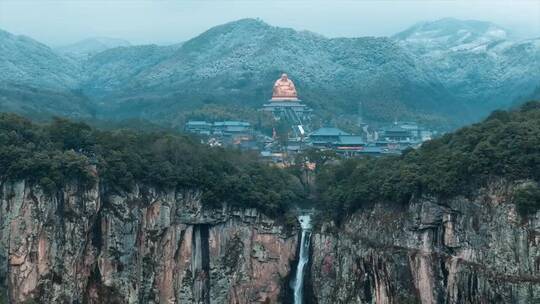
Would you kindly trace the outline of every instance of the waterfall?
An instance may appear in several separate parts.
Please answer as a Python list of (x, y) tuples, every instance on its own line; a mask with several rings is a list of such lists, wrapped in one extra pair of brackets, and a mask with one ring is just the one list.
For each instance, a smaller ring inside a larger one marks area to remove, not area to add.
[(303, 215), (298, 217), (302, 230), (299, 257), (294, 285), (294, 304), (303, 304), (303, 291), (304, 273), (304, 269), (309, 260), (309, 252), (311, 232), (311, 219), (309, 215)]

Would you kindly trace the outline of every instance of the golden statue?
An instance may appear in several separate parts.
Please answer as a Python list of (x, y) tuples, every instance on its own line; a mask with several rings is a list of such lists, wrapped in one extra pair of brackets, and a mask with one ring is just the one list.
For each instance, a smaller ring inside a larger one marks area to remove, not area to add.
[(289, 79), (287, 74), (283, 73), (280, 78), (276, 81), (274, 85), (273, 90), (272, 100), (298, 100), (296, 90), (293, 81)]

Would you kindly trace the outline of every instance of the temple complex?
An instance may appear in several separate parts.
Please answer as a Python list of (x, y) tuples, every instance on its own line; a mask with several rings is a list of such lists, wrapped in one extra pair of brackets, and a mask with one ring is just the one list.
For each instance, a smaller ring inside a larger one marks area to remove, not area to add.
[[(272, 114), (276, 122), (271, 136), (246, 121), (216, 121), (212, 122), (193, 120), (188, 121), (185, 125), (185, 132), (199, 134), (210, 146), (233, 146), (246, 150), (260, 150), (262, 156), (276, 163), (284, 163), (293, 159), (294, 154), (306, 149), (331, 150), (345, 157), (359, 157), (369, 155), (378, 156), (388, 154), (399, 154), (405, 149), (418, 147), (422, 142), (431, 138), (432, 132), (413, 122), (395, 122), (390, 126), (374, 128), (368, 128), (361, 118), (361, 111), (359, 111), (359, 120), (360, 134), (354, 134), (338, 129), (335, 122), (327, 122), (318, 129), (312, 122), (313, 110), (303, 103), (299, 96), (295, 83), (284, 72), (273, 84), (271, 98), (263, 106), (261, 110)], [(279, 134), (275, 131), (279, 127)], [(287, 125), (287, 129), (282, 128)]]

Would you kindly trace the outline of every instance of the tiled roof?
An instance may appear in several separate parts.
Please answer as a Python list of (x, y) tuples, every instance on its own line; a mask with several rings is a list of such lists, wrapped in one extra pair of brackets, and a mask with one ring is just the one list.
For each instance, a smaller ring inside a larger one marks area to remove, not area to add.
[(211, 125), (211, 124), (205, 121), (189, 121), (188, 120), (187, 125), (191, 126), (206, 125)]
[(325, 127), (318, 129), (311, 133), (310, 132), (310, 136), (335, 136), (346, 135), (350, 135), (350, 134), (344, 131), (337, 128), (329, 127)]
[(250, 130), (244, 126), (228, 126), (225, 130), (225, 131), (232, 132), (240, 132), (248, 130)]
[(409, 132), (409, 130), (401, 127), (399, 126), (390, 126), (392, 127), (383, 128), (383, 131), (386, 132)]
[(217, 122), (214, 122), (214, 126), (250, 126), (250, 123), (241, 121), (221, 121)]
[(352, 135), (342, 135), (344, 136), (339, 136), (338, 144), (363, 144), (364, 142), (362, 136)]

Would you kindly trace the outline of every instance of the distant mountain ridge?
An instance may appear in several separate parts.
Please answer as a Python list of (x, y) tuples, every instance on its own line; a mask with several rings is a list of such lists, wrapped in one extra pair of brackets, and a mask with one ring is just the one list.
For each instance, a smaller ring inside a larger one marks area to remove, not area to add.
[(492, 23), (470, 20), (465, 21), (449, 18), (436, 21), (418, 24), (404, 31), (393, 36), (402, 47), (409, 49), (430, 65), (438, 75), (445, 75), (444, 85), (451, 91), (455, 92), (458, 99), (470, 102), (489, 102), (494, 107), (507, 106), (520, 95), (529, 94), (540, 84), (540, 38), (535, 39), (519, 40), (507, 30)]
[(130, 42), (126, 40), (106, 37), (95, 37), (82, 40), (75, 43), (59, 47), (58, 46), (55, 50), (64, 55), (77, 59), (86, 59), (96, 54), (112, 48), (121, 47), (126, 47), (131, 46)]
[(40, 86), (51, 88), (74, 88), (78, 86), (80, 75), (80, 66), (68, 60), (47, 46), (28, 37), (20, 35), (14, 35), (5, 31), (0, 30), (0, 65), (2, 72), (0, 76), (1, 83), (13, 83)]
[[(414, 73), (420, 63), (388, 38), (329, 39), (315, 34), (270, 26), (258, 20), (246, 19), (216, 27), (186, 42), (177, 50), (172, 50), (165, 56), (162, 48), (153, 47), (154, 53), (145, 55), (143, 60), (138, 59), (148, 48), (116, 49), (104, 52), (90, 59), (86, 66), (93, 77), (83, 81), (83, 88), (102, 96), (103, 89), (110, 90), (110, 84), (114, 84), (115, 113), (136, 108), (150, 117), (169, 115), (185, 109), (192, 109), (206, 103), (215, 103), (233, 105), (241, 104), (258, 107), (270, 98), (272, 82), (285, 70), (297, 84), (302, 99), (316, 108), (334, 112), (357, 111), (358, 102), (363, 101), (365, 106), (374, 110), (375, 116), (385, 116), (384, 109), (377, 109), (378, 105), (390, 96), (395, 99), (393, 106), (421, 111), (425, 108), (433, 109), (440, 106), (439, 101), (445, 98), (444, 89), (436, 82), (437, 76), (426, 73)], [(155, 96), (167, 96), (159, 100), (161, 108), (155, 105)], [(415, 99), (419, 94), (424, 105), (415, 105)], [(137, 73), (123, 74), (124, 66), (133, 67), (127, 71)]]
[[(205, 104), (238, 105), (257, 108), (270, 97), (272, 82), (285, 70), (297, 84), (300, 96), (306, 103), (323, 113), (350, 116), (357, 112), (361, 102), (367, 119), (382, 121), (400, 118), (450, 122), (454, 124), (462, 124), (478, 118), (492, 109), (509, 105), (521, 96), (529, 96), (540, 83), (540, 46), (538, 40), (517, 40), (506, 30), (488, 22), (447, 19), (415, 25), (389, 38), (329, 38), (309, 32), (271, 26), (257, 19), (244, 19), (211, 28), (197, 37), (178, 45), (166, 46), (147, 45), (111, 47), (90, 56), (84, 60), (75, 60), (30, 39), (14, 48), (41, 54), (39, 58), (51, 58), (37, 62), (27, 59), (33, 56), (18, 56), (14, 50), (0, 53), (0, 68), (8, 70), (0, 78), (2, 84), (14, 83), (28, 85), (41, 89), (56, 88), (58, 83), (62, 83), (65, 90), (77, 92), (91, 101), (91, 112), (106, 118), (123, 118), (138, 117), (166, 123), (175, 119), (180, 113), (198, 108)], [(14, 38), (7, 33), (0, 37), (0, 48), (13, 45)], [(23, 70), (29, 77), (20, 77)]]
[(0, 111), (12, 111), (29, 114), (36, 117), (45, 117), (53, 115), (60, 115), (74, 117), (89, 117), (93, 112), (89, 101), (78, 89), (80, 85), (81, 71), (80, 65), (58, 54), (47, 46), (25, 36), (13, 34), (0, 30)]

